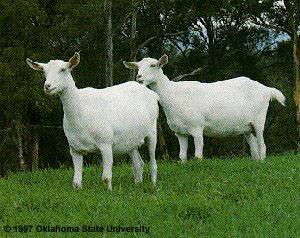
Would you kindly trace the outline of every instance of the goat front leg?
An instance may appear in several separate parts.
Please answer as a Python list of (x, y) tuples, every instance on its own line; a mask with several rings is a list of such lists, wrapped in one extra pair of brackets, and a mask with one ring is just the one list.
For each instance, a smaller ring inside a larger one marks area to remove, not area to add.
[(112, 168), (113, 162), (112, 145), (110, 144), (103, 144), (100, 146), (101, 156), (102, 154), (103, 166), (102, 181), (106, 182), (108, 186), (108, 190), (112, 191)]
[(82, 186), (82, 175), (83, 159), (83, 155), (79, 153), (71, 147), (70, 148), (70, 154), (71, 154), (74, 166), (74, 170), (73, 187), (76, 188), (81, 188)]
[(180, 150), (179, 157), (181, 161), (181, 163), (186, 163), (187, 159), (188, 142), (188, 136), (176, 133), (175, 134), (178, 139), (179, 144), (180, 146)]

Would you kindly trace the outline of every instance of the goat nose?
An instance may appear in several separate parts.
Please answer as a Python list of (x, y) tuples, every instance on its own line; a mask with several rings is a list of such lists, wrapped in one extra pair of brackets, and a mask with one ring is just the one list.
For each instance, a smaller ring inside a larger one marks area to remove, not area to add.
[(45, 85), (45, 89), (49, 89), (51, 86), (51, 84), (50, 83), (46, 83)]
[(142, 76), (141, 75), (137, 75), (136, 78), (138, 81)]

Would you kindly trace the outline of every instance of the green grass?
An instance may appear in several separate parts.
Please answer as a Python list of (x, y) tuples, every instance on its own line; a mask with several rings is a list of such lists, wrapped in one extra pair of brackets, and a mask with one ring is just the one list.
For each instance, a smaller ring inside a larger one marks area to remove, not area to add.
[[(168, 161), (158, 161), (158, 183), (156, 187), (152, 186), (149, 173), (149, 163), (146, 163), (144, 171), (144, 184), (134, 185), (132, 167), (127, 164), (118, 165), (113, 167), (113, 191), (109, 192), (101, 181), (102, 168), (93, 166), (84, 168), (83, 181), (83, 190), (74, 190), (71, 184), (74, 169), (44, 170), (33, 173), (24, 173), (12, 174), (6, 178), (0, 179), (0, 237), (125, 237), (227, 237), (281, 237), (300, 237), (300, 163), (299, 156), (288, 155), (281, 156), (268, 157), (265, 162), (258, 162), (247, 159), (237, 158), (202, 160), (203, 161), (191, 160), (185, 165)], [(78, 226), (81, 230), (82, 225), (105, 227), (109, 225), (120, 226), (145, 226), (150, 227), (149, 235), (141, 232), (129, 233), (110, 233), (106, 231), (102, 233), (40, 233), (35, 230), (36, 225), (65, 226)], [(13, 231), (6, 233), (2, 230), (4, 225), (33, 225), (33, 231), (21, 234)]]

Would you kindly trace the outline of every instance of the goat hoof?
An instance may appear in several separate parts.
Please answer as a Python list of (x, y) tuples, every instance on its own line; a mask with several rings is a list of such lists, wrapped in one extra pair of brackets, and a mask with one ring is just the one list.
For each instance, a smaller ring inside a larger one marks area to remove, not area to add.
[(105, 178), (102, 179), (102, 181), (106, 184), (107, 184), (109, 192), (110, 191), (112, 191), (111, 179)]
[(194, 156), (193, 159), (194, 160), (200, 161), (201, 162), (203, 158), (201, 157)]
[(73, 188), (76, 189), (81, 189), (82, 188), (82, 184), (81, 183), (73, 182)]
[(135, 184), (142, 184), (143, 180), (144, 179), (135, 179)]

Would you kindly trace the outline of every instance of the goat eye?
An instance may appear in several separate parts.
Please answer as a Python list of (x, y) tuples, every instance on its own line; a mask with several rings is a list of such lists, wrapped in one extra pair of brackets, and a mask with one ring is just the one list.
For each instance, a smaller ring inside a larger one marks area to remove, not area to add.
[(66, 68), (63, 68), (59, 71), (62, 72), (66, 72)]
[(156, 67), (156, 64), (151, 64), (150, 67)]

